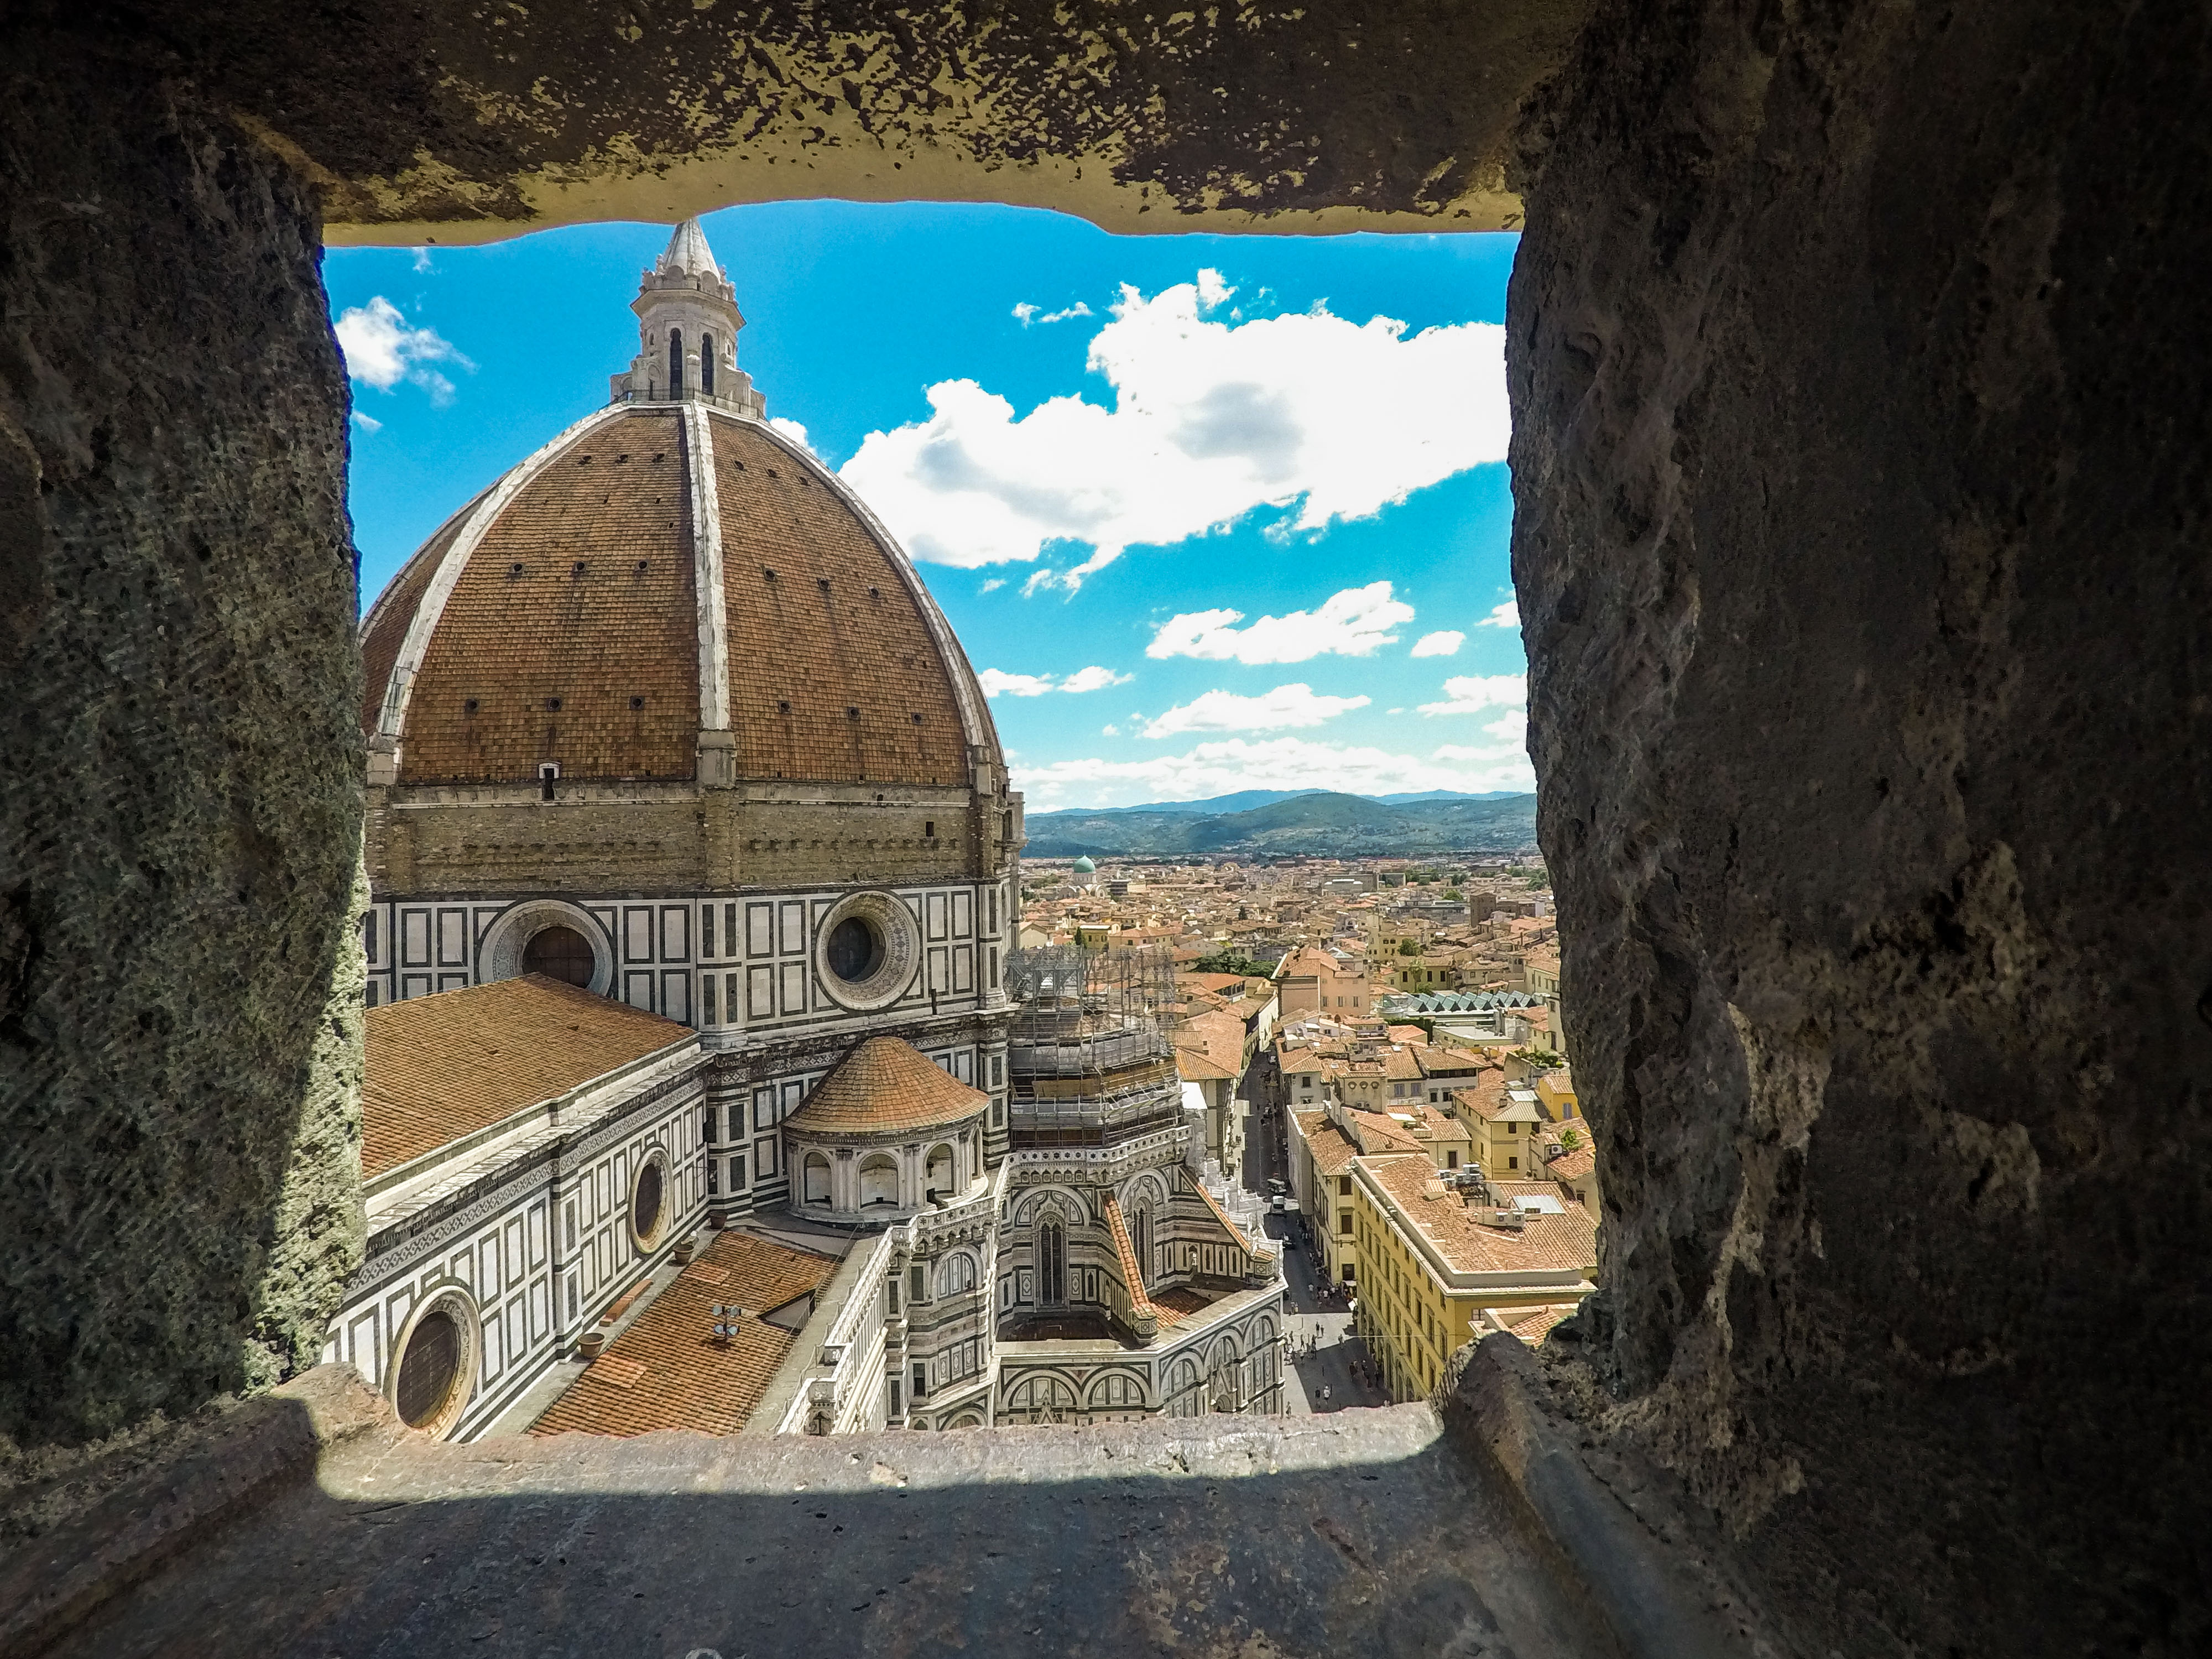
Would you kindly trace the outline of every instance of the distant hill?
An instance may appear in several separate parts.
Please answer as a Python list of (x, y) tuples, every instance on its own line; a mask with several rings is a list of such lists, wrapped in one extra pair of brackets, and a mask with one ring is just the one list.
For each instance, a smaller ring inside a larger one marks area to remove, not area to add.
[[(1141, 812), (1188, 814), (1206, 816), (1234, 814), (1285, 800), (1331, 793), (1316, 789), (1297, 791), (1248, 790), (1200, 800), (1146, 803), (1127, 807), (1066, 810), (1098, 814)], [(1487, 800), (1513, 799), (1517, 792), (1502, 791), (1473, 793), (1441, 790), (1361, 797), (1392, 805), (1434, 800)]]
[(1247, 790), (1201, 800), (1148, 803), (1125, 808), (1091, 809), (1101, 812), (1144, 812), (1190, 814), (1206, 816), (1231, 814), (1305, 795), (1325, 793), (1318, 790), (1297, 791)]
[(1027, 854), (1035, 857), (1100, 856), (1169, 857), (1201, 854), (1314, 854), (1393, 856), (1461, 852), (1509, 853), (1534, 848), (1534, 796), (1527, 793), (1481, 797), (1443, 795), (1386, 801), (1341, 793), (1287, 793), (1247, 810), (1209, 812), (1184, 810), (1185, 804), (1099, 811), (1077, 809), (1029, 816)]

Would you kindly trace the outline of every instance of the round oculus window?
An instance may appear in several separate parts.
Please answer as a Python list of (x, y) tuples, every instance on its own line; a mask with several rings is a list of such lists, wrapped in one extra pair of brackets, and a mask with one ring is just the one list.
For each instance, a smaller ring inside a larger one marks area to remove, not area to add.
[(870, 979), (883, 965), (884, 952), (881, 932), (865, 917), (857, 915), (846, 917), (830, 931), (825, 955), (831, 973), (848, 984), (860, 984)]
[(590, 944), (580, 933), (569, 927), (556, 925), (541, 929), (529, 939), (523, 951), (522, 971), (526, 974), (539, 974), (577, 987), (590, 988), (596, 971), (596, 956)]
[(663, 1158), (657, 1152), (647, 1157), (640, 1166), (633, 1184), (630, 1205), (630, 1225), (635, 1244), (641, 1251), (650, 1251), (657, 1246), (665, 1231), (667, 1212), (666, 1169)]
[(842, 1007), (855, 1012), (875, 1012), (894, 1006), (912, 985), (921, 960), (920, 929), (914, 912), (895, 895), (879, 891), (848, 893), (822, 918), (815, 935), (814, 964), (818, 982)]
[(440, 1438), (452, 1431), (471, 1397), (475, 1379), (479, 1344), (476, 1312), (465, 1291), (451, 1286), (434, 1293), (402, 1328), (386, 1380), (386, 1392), (398, 1416), (410, 1428)]
[(432, 1426), (450, 1402), (459, 1376), (462, 1343), (459, 1325), (451, 1313), (441, 1310), (429, 1313), (416, 1325), (401, 1360), (396, 1389), (398, 1412), (409, 1426), (420, 1430)]

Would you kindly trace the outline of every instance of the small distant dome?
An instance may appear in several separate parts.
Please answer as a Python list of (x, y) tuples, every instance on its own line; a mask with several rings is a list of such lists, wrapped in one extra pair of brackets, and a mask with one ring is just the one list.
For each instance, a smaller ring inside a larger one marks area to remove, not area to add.
[(1073, 867), (1074, 873), (1095, 873), (1097, 867), (1095, 862), (1089, 856), (1081, 856), (1076, 860)]

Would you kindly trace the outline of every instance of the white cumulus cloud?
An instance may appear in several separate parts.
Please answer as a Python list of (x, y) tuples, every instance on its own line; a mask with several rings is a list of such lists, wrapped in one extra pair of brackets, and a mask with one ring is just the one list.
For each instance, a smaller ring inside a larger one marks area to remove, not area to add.
[(1392, 584), (1384, 580), (1337, 592), (1316, 611), (1261, 617), (1242, 629), (1233, 626), (1244, 614), (1231, 609), (1216, 609), (1174, 616), (1158, 629), (1146, 654), (1157, 659), (1186, 656), (1212, 660), (1236, 660), (1250, 665), (1299, 662), (1323, 654), (1365, 656), (1400, 637), (1390, 630), (1414, 617), (1413, 607), (1392, 598)]
[(435, 403), (443, 404), (453, 396), (453, 382), (430, 365), (443, 362), (471, 370), (475, 365), (431, 327), (410, 327), (399, 310), (382, 295), (376, 295), (366, 306), (349, 307), (341, 313), (333, 328), (350, 377), (383, 392), (390, 392), (403, 381), (422, 387)]
[(1210, 690), (1158, 716), (1145, 727), (1142, 735), (1152, 739), (1202, 731), (1258, 731), (1309, 727), (1321, 725), (1346, 711), (1368, 705), (1371, 699), (1364, 696), (1345, 697), (1316, 694), (1304, 682), (1279, 686), (1257, 696), (1243, 696), (1220, 690)]
[(1456, 630), (1441, 630), (1425, 635), (1417, 641), (1409, 653), (1412, 658), (1447, 657), (1456, 653), (1467, 636), (1463, 632)]
[(1414, 490), (1505, 454), (1508, 432), (1501, 327), (1470, 322), (1407, 333), (1404, 324), (1380, 316), (1363, 325), (1315, 310), (1242, 322), (1206, 317), (1234, 292), (1215, 271), (1148, 298), (1127, 285), (1090, 345), (1089, 365), (1112, 386), (1111, 408), (1072, 395), (1051, 398), (1019, 416), (1007, 398), (964, 378), (930, 386), (928, 419), (869, 435), (842, 471), (920, 559), (962, 567), (1037, 561), (1053, 549), (1080, 544), (1089, 555), (1065, 569), (1048, 565), (1030, 585), (1073, 587), (1132, 545), (1164, 545), (1230, 524), (1259, 507), (1295, 507), (1293, 527), (1308, 531), (1372, 514)]
[(814, 453), (808, 437), (807, 429), (803, 423), (784, 417), (771, 417), (767, 424), (787, 440), (811, 454)]
[(1521, 625), (1516, 599), (1506, 601), (1494, 607), (1490, 615), (1476, 625), (1480, 626), (1516, 629)]
[(1424, 715), (1449, 715), (1475, 714), (1498, 708), (1520, 708), (1526, 701), (1525, 675), (1515, 674), (1489, 676), (1455, 676), (1443, 682), (1444, 700), (1418, 706)]
[(1078, 318), (1089, 318), (1094, 314), (1085, 302), (1079, 301), (1060, 310), (1046, 313), (1035, 304), (1024, 301), (1018, 303), (1012, 308), (1012, 314), (1025, 328), (1035, 323), (1050, 324)]
[(1024, 697), (1036, 696), (1053, 692), (1081, 693), (1101, 690), (1127, 683), (1133, 676), (1116, 673), (1105, 666), (1088, 665), (1057, 680), (1053, 677), (1012, 673), (990, 667), (980, 672), (977, 678), (987, 696), (1011, 696)]
[(362, 411), (357, 410), (350, 412), (350, 419), (353, 424), (364, 432), (372, 434), (382, 429), (383, 423)]
[(992, 667), (979, 672), (978, 680), (987, 696), (996, 697), (1004, 695), (1024, 697), (1046, 695), (1055, 689), (1055, 683), (1050, 676), (1035, 676), (1010, 673)]
[(1230, 738), (1200, 743), (1187, 752), (1132, 761), (1081, 758), (1013, 767), (1015, 787), (1025, 792), (1032, 813), (1066, 805), (1109, 806), (1163, 799), (1194, 799), (1248, 789), (1309, 790), (1319, 785), (1348, 793), (1370, 794), (1442, 789), (1474, 793), (1498, 790), (1533, 790), (1533, 774), (1525, 754), (1504, 748), (1468, 752), (1480, 759), (1443, 755), (1425, 758), (1370, 746), (1335, 744), (1293, 735), (1260, 739)]

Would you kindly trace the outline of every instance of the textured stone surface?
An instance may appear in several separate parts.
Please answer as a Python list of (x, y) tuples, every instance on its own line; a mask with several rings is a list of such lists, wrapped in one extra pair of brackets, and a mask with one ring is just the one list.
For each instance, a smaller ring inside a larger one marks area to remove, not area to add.
[(1578, 1323), (1595, 1360), (1592, 1416), (1651, 1446), (1724, 1516), (1804, 1648), (1862, 1653), (2183, 1653), (2212, 1641), (2205, 1402), (2212, 959), (2206, 435), (2212, 356), (2201, 285), (2212, 264), (2212, 61), (2202, 7), (2021, 3), (1798, 9), (1705, 0), (1603, 7), (1532, 137), (1528, 222), (1510, 293), (1516, 575), (1530, 655), (1541, 836), (1555, 875), (1581, 1093), (1601, 1136), (1609, 1232), (1603, 1307)]
[(625, 1440), (578, 1435), (439, 1446), (395, 1425), (368, 1426), (316, 1373), (308, 1380), (321, 1431), (354, 1432), (324, 1452), (317, 1478), (275, 1492), (253, 1515), (96, 1612), (51, 1651), (57, 1655), (595, 1654), (940, 1654), (1386, 1656), (1390, 1659), (1599, 1659), (1622, 1652), (1598, 1613), (1533, 1530), (1495, 1466), (1449, 1443), (1425, 1405), (1266, 1422), (1221, 1417), (1086, 1428), (757, 1439), (659, 1433)]
[(365, 0), (323, 21), (267, 0), (214, 7), (174, 0), (135, 5), (122, 28), (107, 9), (26, 0), (95, 46), (198, 77), (322, 184), (334, 236), (394, 243), (488, 239), (534, 225), (611, 218), (675, 219), (732, 201), (834, 196), (861, 200), (975, 199), (1064, 208), (1121, 231), (1243, 228), (1270, 214), (1283, 229), (1418, 228), (1491, 228), (1515, 222), (1519, 204), (1503, 188), (1509, 137), (1522, 98), (1564, 52), (1587, 0), (1328, 0), (1133, 10), (1112, 0), (994, 0), (966, 9), (862, 0), (641, 0), (614, 9), (589, 0), (482, 8)]
[(356, 1170), (358, 967), (347, 915), (359, 848), (352, 556), (343, 503), (344, 386), (321, 301), (314, 208), (295, 180), (179, 88), (0, 46), (0, 1434), (27, 1443), (83, 1440), (276, 1374), (314, 1348), (360, 1245)]

